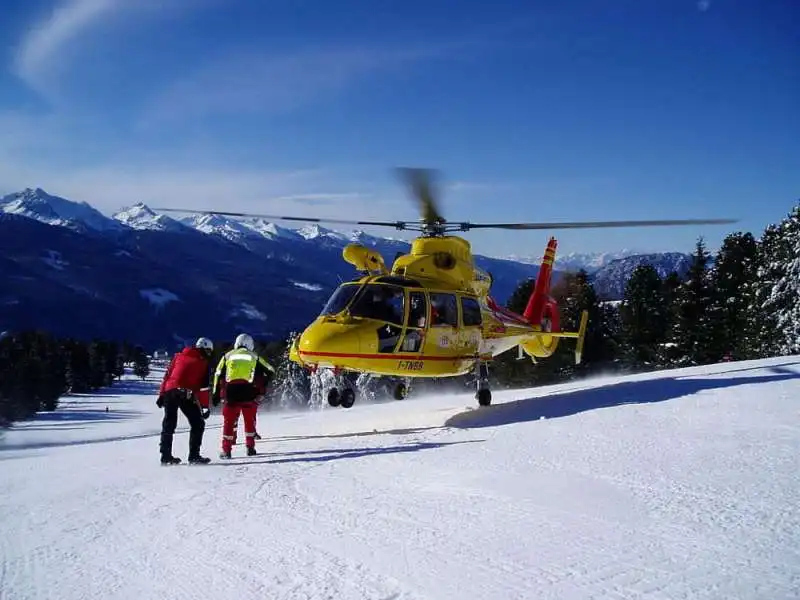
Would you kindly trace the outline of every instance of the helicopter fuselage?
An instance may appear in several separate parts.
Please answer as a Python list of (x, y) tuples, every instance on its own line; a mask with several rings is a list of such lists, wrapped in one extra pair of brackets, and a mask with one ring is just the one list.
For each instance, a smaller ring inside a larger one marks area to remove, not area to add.
[[(341, 284), (334, 292), (320, 314), (293, 343), (290, 349), (290, 360), (310, 369), (326, 368), (398, 377), (444, 377), (464, 375), (474, 369), (478, 361), (486, 361), (517, 346), (534, 358), (552, 355), (560, 336), (555, 330), (551, 335), (543, 325), (499, 307), (488, 294), (492, 276), (474, 266), (468, 242), (457, 237), (415, 239), (411, 253), (397, 257), (390, 274), (377, 252), (357, 244), (348, 245), (343, 252), (344, 258), (366, 274), (353, 281)], [(550, 280), (548, 271), (539, 273)]]
[[(465, 293), (404, 285), (398, 279), (378, 276), (361, 282), (341, 284), (327, 304), (338, 308), (338, 303), (350, 296), (350, 302), (339, 311), (326, 310), (296, 339), (290, 353), (291, 359), (304, 366), (364, 372), (380, 375), (410, 377), (442, 377), (462, 375), (472, 371), (477, 360), (487, 360), (524, 342), (535, 330), (531, 325), (510, 315), (491, 309), (486, 300)], [(398, 312), (379, 315), (386, 307), (375, 307), (374, 296), (384, 291), (390, 295)]]

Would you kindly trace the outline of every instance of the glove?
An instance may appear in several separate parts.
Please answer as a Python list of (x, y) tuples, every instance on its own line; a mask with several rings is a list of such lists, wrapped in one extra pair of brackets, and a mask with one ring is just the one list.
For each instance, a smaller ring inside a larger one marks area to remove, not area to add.
[(156, 401), (156, 405), (160, 408), (162, 408), (164, 405), (163, 395), (159, 395)]
[(202, 411), (202, 415), (203, 419), (208, 419), (210, 415), (210, 410), (208, 409), (206, 409)]

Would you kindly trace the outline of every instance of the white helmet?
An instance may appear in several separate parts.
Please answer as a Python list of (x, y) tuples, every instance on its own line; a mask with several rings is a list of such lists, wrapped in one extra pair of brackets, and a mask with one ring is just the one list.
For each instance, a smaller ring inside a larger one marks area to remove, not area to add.
[(241, 348), (243, 347), (251, 351), (254, 351), (255, 344), (253, 339), (250, 335), (242, 333), (238, 335), (234, 343), (234, 348)]
[(195, 347), (201, 349), (206, 349), (209, 353), (213, 352), (213, 343), (210, 339), (203, 337), (199, 337), (195, 343)]

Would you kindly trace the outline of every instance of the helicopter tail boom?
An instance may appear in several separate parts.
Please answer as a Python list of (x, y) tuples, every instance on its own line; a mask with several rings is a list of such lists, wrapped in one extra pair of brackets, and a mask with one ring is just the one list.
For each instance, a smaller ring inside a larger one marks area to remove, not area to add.
[(557, 245), (556, 239), (551, 237), (547, 245), (536, 280), (533, 290), (522, 316), (531, 325), (539, 330), (530, 338), (520, 344), (524, 352), (535, 359), (537, 357), (543, 358), (551, 356), (555, 352), (559, 340), (563, 338), (572, 338), (577, 340), (575, 352), (575, 364), (581, 363), (585, 335), (588, 322), (588, 311), (583, 311), (578, 332), (561, 331), (560, 327), (558, 306), (556, 302), (550, 295), (550, 289), (553, 267)]
[(536, 281), (535, 285), (523, 314), (526, 321), (533, 325), (541, 325), (546, 304), (548, 304), (553, 265), (555, 258), (555, 254), (557, 245), (557, 241), (552, 236), (548, 242)]

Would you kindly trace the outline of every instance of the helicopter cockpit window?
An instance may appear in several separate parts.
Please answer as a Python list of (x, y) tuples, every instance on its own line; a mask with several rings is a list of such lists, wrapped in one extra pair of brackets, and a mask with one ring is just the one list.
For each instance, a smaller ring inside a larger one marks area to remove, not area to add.
[(476, 299), (466, 296), (461, 297), (462, 307), (462, 318), (464, 326), (480, 326), (482, 319), (480, 306)]
[(458, 327), (458, 315), (457, 300), (455, 294), (437, 293), (430, 293), (431, 307), (431, 326), (447, 326)]
[(409, 294), (409, 308), (408, 327), (421, 328), (426, 326), (427, 312), (427, 306), (424, 292), (418, 291), (411, 291)]
[(404, 291), (402, 287), (380, 284), (366, 284), (350, 308), (351, 316), (371, 318), (402, 326), (404, 313)]
[(343, 310), (351, 300), (359, 289), (361, 287), (356, 284), (343, 284), (334, 291), (320, 314), (324, 316), (337, 314)]

